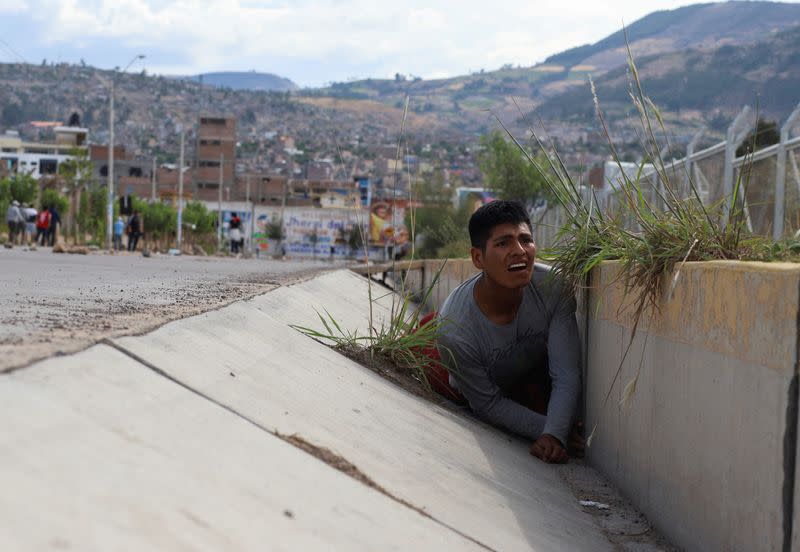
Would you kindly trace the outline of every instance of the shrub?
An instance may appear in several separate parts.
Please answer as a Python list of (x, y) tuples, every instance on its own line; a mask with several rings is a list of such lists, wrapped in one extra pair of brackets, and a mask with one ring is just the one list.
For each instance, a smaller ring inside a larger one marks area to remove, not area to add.
[(47, 188), (42, 191), (41, 202), (41, 209), (55, 207), (62, 216), (67, 213), (69, 206), (69, 200), (58, 192), (57, 190), (51, 188)]

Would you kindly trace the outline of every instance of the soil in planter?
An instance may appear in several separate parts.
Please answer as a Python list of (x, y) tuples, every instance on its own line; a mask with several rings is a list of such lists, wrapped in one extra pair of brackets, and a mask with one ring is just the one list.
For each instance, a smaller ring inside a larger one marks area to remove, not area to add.
[(386, 355), (374, 354), (365, 349), (356, 347), (341, 347), (336, 350), (358, 363), (409, 392), (419, 397), (462, 415), (466, 413), (464, 409), (446, 399), (431, 389), (427, 382), (423, 381), (421, 375), (416, 373), (410, 368), (400, 366)]

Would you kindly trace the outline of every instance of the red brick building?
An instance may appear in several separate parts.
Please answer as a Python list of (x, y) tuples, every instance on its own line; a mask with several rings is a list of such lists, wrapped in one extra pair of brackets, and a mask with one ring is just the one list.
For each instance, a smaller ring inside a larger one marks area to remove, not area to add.
[(230, 190), (229, 194), (233, 195), (235, 188), (236, 132), (236, 118), (208, 115), (200, 117), (197, 133), (196, 156), (196, 162), (194, 174), (194, 198), (209, 201), (217, 199), (220, 176), (220, 169), (222, 172), (223, 198), (227, 195), (226, 188)]

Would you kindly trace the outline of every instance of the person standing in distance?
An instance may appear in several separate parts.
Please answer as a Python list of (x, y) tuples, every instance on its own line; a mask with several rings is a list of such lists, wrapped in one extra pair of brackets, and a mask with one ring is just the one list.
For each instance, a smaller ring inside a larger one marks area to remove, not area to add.
[(138, 241), (141, 234), (141, 223), (140, 216), (138, 211), (134, 211), (128, 222), (127, 228), (128, 230), (128, 236), (127, 251), (135, 251), (137, 247)]

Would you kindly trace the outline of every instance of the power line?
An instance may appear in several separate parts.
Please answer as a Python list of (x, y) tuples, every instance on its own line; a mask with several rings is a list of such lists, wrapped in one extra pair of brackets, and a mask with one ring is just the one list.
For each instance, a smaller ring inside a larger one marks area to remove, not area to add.
[(4, 45), (7, 50), (13, 55), (15, 56), (24, 63), (30, 63), (25, 57), (20, 54), (9, 44), (4, 40), (0, 38), (0, 44)]

